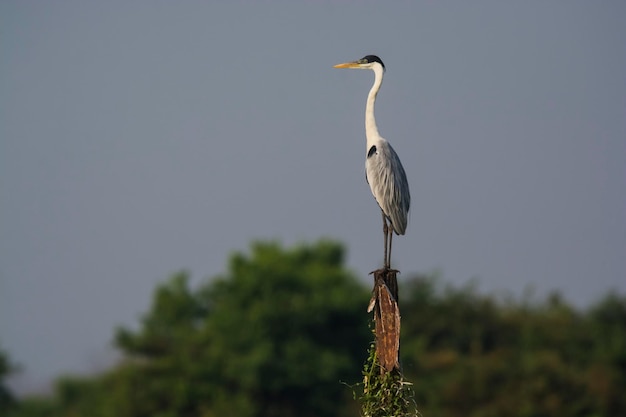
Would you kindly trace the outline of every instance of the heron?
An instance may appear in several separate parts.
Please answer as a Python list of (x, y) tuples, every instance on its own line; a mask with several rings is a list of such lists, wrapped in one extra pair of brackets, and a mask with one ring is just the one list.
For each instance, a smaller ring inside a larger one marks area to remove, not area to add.
[(367, 55), (359, 60), (338, 64), (334, 68), (368, 69), (373, 71), (375, 75), (374, 83), (367, 96), (365, 116), (366, 150), (366, 159), (365, 164), (366, 180), (382, 212), (384, 240), (384, 269), (391, 269), (391, 251), (393, 232), (399, 235), (404, 235), (407, 227), (410, 204), (410, 193), (407, 179), (404, 169), (396, 152), (387, 140), (380, 136), (375, 120), (374, 109), (376, 98), (382, 84), (385, 69), (385, 65), (379, 57), (374, 55)]

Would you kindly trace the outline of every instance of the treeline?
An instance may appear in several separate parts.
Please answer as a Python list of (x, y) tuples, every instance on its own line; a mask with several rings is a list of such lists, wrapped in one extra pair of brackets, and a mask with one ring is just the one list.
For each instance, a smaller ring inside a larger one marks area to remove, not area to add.
[[(150, 310), (145, 314), (137, 331), (122, 327), (115, 332), (115, 344), (125, 358), (106, 373), (88, 377), (64, 377), (56, 381), (53, 396), (14, 399), (3, 383), (9, 371), (8, 358), (0, 354), (0, 414), (12, 417), (160, 417), (261, 416), (274, 417), (359, 415), (359, 408), (353, 397), (359, 393), (362, 367), (372, 336), (366, 311), (371, 290), (344, 267), (344, 248), (335, 242), (325, 241), (286, 249), (274, 243), (254, 243), (249, 254), (232, 255), (227, 274), (208, 280), (197, 288), (191, 288), (187, 273), (178, 273), (155, 290)], [(424, 417), (579, 416), (602, 417), (626, 415), (626, 297), (611, 293), (587, 310), (579, 311), (554, 294), (542, 301), (500, 299), (478, 293), (471, 285), (461, 288), (445, 287), (439, 280), (415, 276), (403, 282), (400, 289), (402, 321), (401, 359), (406, 379), (413, 382), (417, 406)]]

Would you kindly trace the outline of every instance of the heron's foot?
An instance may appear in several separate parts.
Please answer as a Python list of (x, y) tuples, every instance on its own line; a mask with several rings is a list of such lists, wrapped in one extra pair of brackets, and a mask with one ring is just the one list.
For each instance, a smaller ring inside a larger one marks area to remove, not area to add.
[(370, 272), (368, 275), (373, 275), (378, 276), (376, 275), (382, 274), (384, 275), (390, 273), (394, 273), (396, 274), (400, 272), (399, 270), (392, 269), (389, 267), (385, 267)]

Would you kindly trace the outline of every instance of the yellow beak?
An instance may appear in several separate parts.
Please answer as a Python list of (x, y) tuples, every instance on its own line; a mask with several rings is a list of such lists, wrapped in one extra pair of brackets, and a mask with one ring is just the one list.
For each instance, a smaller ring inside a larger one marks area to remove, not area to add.
[(357, 62), (346, 62), (348, 63), (343, 63), (335, 65), (334, 64), (334, 68), (357, 68), (359, 67), (359, 63)]

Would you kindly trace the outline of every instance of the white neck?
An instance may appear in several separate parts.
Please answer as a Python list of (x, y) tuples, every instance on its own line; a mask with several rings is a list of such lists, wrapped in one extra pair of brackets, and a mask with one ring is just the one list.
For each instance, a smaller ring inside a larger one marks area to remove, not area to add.
[(369, 92), (367, 99), (365, 117), (366, 144), (368, 151), (380, 138), (375, 119), (374, 110), (375, 100), (382, 83), (383, 77), (383, 68), (379, 65), (375, 65), (372, 69), (375, 74), (375, 80), (373, 85)]

